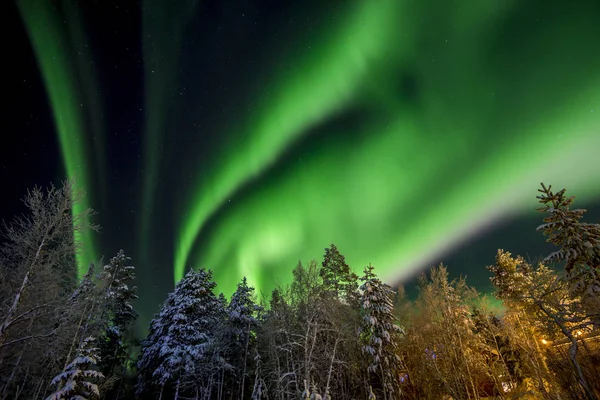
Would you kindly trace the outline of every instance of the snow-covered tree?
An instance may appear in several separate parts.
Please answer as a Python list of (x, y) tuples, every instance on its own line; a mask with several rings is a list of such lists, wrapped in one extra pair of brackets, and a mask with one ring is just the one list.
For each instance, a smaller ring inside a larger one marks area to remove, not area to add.
[(262, 370), (262, 362), (260, 354), (257, 351), (254, 358), (255, 365), (254, 378), (254, 384), (251, 397), (252, 400), (260, 400), (267, 397), (267, 387), (263, 377)]
[(208, 379), (215, 341), (215, 329), (223, 312), (222, 303), (213, 292), (216, 285), (212, 280), (212, 274), (210, 270), (201, 269), (196, 271), (190, 271), (176, 286), (174, 292), (170, 293), (159, 312), (151, 322), (148, 338), (142, 343), (142, 351), (138, 366), (139, 374), (138, 393), (146, 392), (153, 388), (160, 388), (162, 397), (163, 390), (175, 386), (176, 393), (191, 385), (196, 385)]
[(103, 374), (93, 368), (97, 363), (98, 359), (97, 353), (98, 349), (92, 346), (95, 340), (93, 337), (88, 337), (82, 341), (77, 351), (75, 359), (67, 365), (65, 369), (52, 380), (51, 385), (57, 387), (57, 391), (46, 398), (46, 400), (52, 400), (97, 399), (101, 396), (96, 382), (104, 378)]
[(569, 272), (579, 264), (586, 264), (593, 268), (600, 269), (600, 224), (585, 223), (581, 221), (586, 210), (582, 209), (570, 209), (575, 197), (565, 197), (565, 188), (556, 193), (552, 192), (550, 184), (547, 188), (542, 182), (542, 189), (537, 190), (542, 194), (536, 197), (543, 206), (537, 210), (550, 214), (544, 218), (544, 223), (536, 229), (542, 231), (549, 242), (561, 248), (545, 258), (543, 262), (565, 262), (565, 268)]
[(445, 266), (441, 265), (431, 269), (429, 274), (422, 273), (419, 279), (419, 295), (410, 307), (404, 307), (403, 319), (405, 333), (399, 341), (400, 345), (404, 370), (399, 378), (408, 384), (405, 392), (413, 392), (413, 397), (420, 391), (428, 394), (427, 398), (438, 398), (451, 397), (455, 399), (476, 398), (477, 388), (486, 373), (484, 357), (479, 351), (480, 346), (475, 333), (471, 312), (471, 305), (475, 303), (478, 295), (475, 289), (468, 286), (464, 277), (452, 280), (448, 280), (448, 272)]
[(134, 308), (134, 302), (137, 298), (137, 288), (134, 284), (136, 278), (135, 273), (135, 268), (130, 262), (130, 258), (125, 255), (124, 251), (120, 250), (103, 268), (99, 278), (102, 285), (102, 299), (100, 300), (101, 332), (99, 343), (101, 361), (100, 365), (102, 371), (107, 377), (107, 386), (111, 386), (125, 374), (128, 351), (128, 347), (125, 340), (132, 324), (138, 315)]
[(90, 264), (87, 271), (81, 279), (79, 284), (72, 294), (69, 300), (70, 304), (79, 303), (85, 303), (89, 301), (93, 295), (96, 288), (96, 284), (94, 280), (95, 268), (95, 264)]
[(118, 327), (126, 327), (136, 319), (138, 315), (134, 308), (133, 303), (137, 298), (137, 287), (132, 284), (136, 280), (135, 271), (135, 267), (130, 264), (130, 258), (126, 256), (123, 250), (120, 250), (117, 255), (110, 260), (108, 264), (104, 266), (100, 278), (105, 286), (105, 305), (109, 314), (110, 323)]
[(403, 332), (401, 327), (396, 324), (396, 318), (393, 313), (393, 304), (394, 292), (390, 286), (382, 282), (373, 271), (374, 267), (370, 263), (364, 270), (364, 275), (360, 278), (363, 283), (360, 287), (360, 292), (362, 323), (359, 329), (359, 337), (362, 343), (362, 350), (370, 360), (368, 368), (368, 372), (380, 378), (382, 385), (384, 399), (391, 399), (399, 393), (398, 374), (401, 364), (397, 351), (397, 335)]
[(228, 362), (233, 368), (233, 374), (235, 378), (235, 385), (240, 387), (239, 392), (241, 397), (243, 397), (247, 369), (248, 353), (254, 353), (255, 341), (255, 332), (258, 325), (256, 314), (261, 310), (260, 306), (256, 305), (253, 296), (254, 288), (249, 287), (245, 276), (238, 285), (226, 309), (226, 318), (224, 343), (228, 350)]
[(542, 182), (542, 189), (537, 190), (542, 194), (536, 197), (543, 206), (537, 210), (549, 214), (543, 219), (544, 223), (537, 228), (547, 237), (547, 241), (560, 248), (544, 258), (544, 263), (563, 263), (567, 272), (566, 280), (572, 297), (581, 303), (596, 326), (600, 327), (600, 224), (588, 223), (581, 221), (586, 210), (582, 209), (571, 209), (572, 204), (575, 197), (565, 197), (565, 188), (554, 194), (550, 186), (546, 187)]
[(570, 296), (568, 283), (554, 271), (542, 264), (535, 267), (526, 262), (522, 257), (513, 258), (509, 252), (499, 250), (496, 259), (496, 264), (487, 268), (495, 275), (491, 279), (497, 290), (498, 297), (514, 307), (518, 307), (534, 316), (541, 324), (541, 328), (549, 335), (556, 337), (563, 336), (569, 343), (569, 357), (574, 374), (582, 391), (581, 397), (595, 399), (594, 395), (587, 378), (584, 369), (578, 359), (579, 342), (577, 332), (589, 331), (592, 324), (580, 302)]
[(82, 249), (82, 243), (76, 239), (82, 231), (97, 228), (87, 222), (93, 211), (87, 210), (80, 213), (73, 213), (82, 200), (85, 193), (77, 189), (69, 182), (64, 182), (63, 187), (35, 188), (28, 192), (23, 201), (28, 211), (8, 225), (4, 225), (1, 234), (4, 238), (0, 247), (0, 373), (3, 396), (26, 398), (34, 396), (39, 382), (45, 382), (64, 368), (76, 326), (76, 319), (69, 300), (77, 285), (77, 269), (76, 256)]

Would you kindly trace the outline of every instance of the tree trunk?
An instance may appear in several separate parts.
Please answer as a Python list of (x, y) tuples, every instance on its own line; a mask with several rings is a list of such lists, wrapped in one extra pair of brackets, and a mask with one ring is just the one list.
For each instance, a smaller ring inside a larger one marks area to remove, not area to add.
[(180, 381), (178, 380), (177, 382), (175, 395), (174, 400), (178, 400), (179, 396)]
[(594, 393), (591, 389), (576, 358), (577, 353), (578, 349), (577, 339), (570, 334), (571, 345), (569, 348), (569, 357), (575, 369), (580, 384), (586, 394), (586, 397), (590, 400), (598, 400)]
[(25, 275), (23, 279), (22, 283), (13, 300), (13, 302), (6, 315), (3, 322), (0, 326), (0, 347), (6, 340), (7, 332), (10, 327), (14, 322), (14, 318), (21, 301), (21, 298), (25, 290), (29, 283), (31, 272), (30, 268)]
[(7, 394), (6, 393), (14, 377), (15, 373), (20, 363), (23, 353), (23, 351), (21, 351), (18, 358), (16, 363), (12, 370), (11, 374), (8, 380), (5, 385), (2, 396), (2, 399), (6, 399)]

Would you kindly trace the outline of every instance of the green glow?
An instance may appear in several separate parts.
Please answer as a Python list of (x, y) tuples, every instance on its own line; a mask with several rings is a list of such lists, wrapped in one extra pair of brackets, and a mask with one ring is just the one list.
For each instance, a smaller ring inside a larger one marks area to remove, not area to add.
[[(277, 282), (288, 283), (296, 261), (322, 257), (322, 249), (334, 241), (357, 272), (370, 261), (388, 282), (410, 274), (495, 221), (507, 216), (535, 212), (537, 188), (541, 181), (568, 188), (582, 203), (600, 197), (600, 164), (597, 160), (600, 143), (600, 57), (594, 46), (600, 39), (595, 10), (578, 10), (576, 17), (555, 12), (538, 25), (528, 25), (521, 37), (513, 32), (523, 6), (517, 3), (485, 6), (428, 10), (427, 3), (408, 9), (406, 19), (427, 21), (428, 26), (402, 25), (393, 14), (405, 38), (419, 46), (395, 42), (396, 55), (380, 54), (389, 64), (365, 63), (358, 69), (325, 40), (322, 56), (300, 65), (296, 75), (277, 86), (280, 91), (258, 113), (245, 134), (250, 138), (223, 152), (211, 180), (201, 183), (190, 207), (191, 218), (183, 228), (175, 265), (175, 278), (179, 280), (197, 233), (213, 212), (247, 179), (256, 179), (250, 193), (230, 203), (192, 254), (193, 266), (214, 268), (220, 291), (230, 292), (243, 274), (260, 290), (270, 291)], [(281, 150), (294, 144), (294, 138), (352, 104), (358, 104), (366, 116), (364, 125), (351, 128), (321, 127), (318, 133), (329, 138), (303, 152), (301, 160), (279, 160)], [(418, 85), (416, 99), (398, 93), (393, 73), (408, 68), (413, 72)], [(375, 60), (386, 44), (368, 43)], [(265, 170), (275, 159), (283, 164), (275, 173)], [(385, 18), (376, 25), (379, 33), (387, 31)], [(385, 34), (373, 35), (381, 41)], [(373, 9), (384, 10), (379, 3)]]
[[(20, 12), (32, 44), (44, 82), (53, 112), (63, 160), (68, 179), (75, 179), (78, 186), (84, 188), (88, 193), (81, 203), (75, 206), (73, 210), (73, 214), (80, 214), (89, 207), (90, 189), (90, 176), (85, 149), (86, 140), (80, 107), (81, 101), (74, 78), (75, 72), (70, 57), (69, 47), (65, 40), (61, 20), (51, 2), (30, 0), (22, 0), (18, 2)], [(75, 239), (83, 244), (83, 250), (77, 256), (80, 277), (84, 274), (89, 263), (97, 261), (96, 253), (91, 231), (83, 229)]]
[(175, 269), (175, 282), (179, 281), (183, 276), (188, 258), (197, 236), (206, 221), (218, 207), (244, 183), (255, 177), (275, 162), (280, 154), (308, 129), (349, 104), (360, 86), (365, 83), (369, 68), (385, 60), (384, 54), (401, 49), (410, 38), (399, 35), (399, 28), (409, 24), (399, 11), (399, 2), (392, 0), (357, 2), (347, 13), (339, 18), (340, 22), (325, 37), (313, 42), (306, 43), (294, 58), (286, 63), (288, 67), (274, 83), (269, 94), (251, 117), (247, 125), (240, 129), (241, 133), (233, 146), (227, 149), (206, 178), (198, 187), (188, 204), (189, 214), (183, 221), (179, 236), (176, 240)]
[(150, 224), (155, 200), (159, 174), (163, 162), (162, 149), (170, 108), (173, 104), (172, 94), (176, 92), (178, 87), (177, 72), (184, 31), (186, 27), (186, 21), (192, 16), (198, 0), (185, 0), (174, 2), (166, 2), (162, 0), (145, 0), (142, 10), (142, 37), (144, 60), (144, 79), (145, 85), (144, 108), (144, 136), (142, 198), (140, 218), (140, 244), (141, 254), (145, 257), (149, 243), (149, 234), (152, 228)]
[(75, 69), (79, 72), (78, 77), (80, 84), (82, 102), (80, 108), (86, 129), (86, 134), (92, 144), (94, 164), (94, 172), (97, 179), (98, 189), (94, 191), (95, 195), (95, 206), (107, 211), (108, 194), (106, 173), (108, 169), (106, 161), (108, 160), (106, 149), (106, 128), (102, 114), (103, 104), (102, 91), (94, 73), (96, 66), (92, 56), (92, 48), (87, 40), (83, 19), (80, 16), (78, 6), (69, 0), (62, 0), (62, 10), (65, 15), (67, 29), (73, 42), (71, 47)]

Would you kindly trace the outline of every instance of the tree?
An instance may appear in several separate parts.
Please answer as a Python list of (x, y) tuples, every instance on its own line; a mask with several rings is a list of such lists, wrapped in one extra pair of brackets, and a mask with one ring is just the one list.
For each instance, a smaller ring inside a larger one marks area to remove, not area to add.
[(478, 339), (474, 332), (470, 309), (477, 296), (477, 292), (467, 285), (464, 278), (449, 281), (446, 267), (442, 265), (431, 269), (428, 275), (423, 273), (419, 279), (419, 295), (405, 318), (405, 336), (399, 341), (404, 363), (410, 384), (419, 390), (413, 390), (415, 398), (423, 398), (434, 399), (448, 396), (464, 399), (479, 398), (479, 383), (485, 379), (485, 360), (479, 350)]
[[(72, 324), (75, 310), (69, 300), (77, 284), (77, 271), (76, 256), (82, 249), (82, 243), (74, 239), (85, 229), (98, 229), (95, 225), (89, 224), (88, 219), (93, 213), (90, 209), (78, 214), (71, 212), (84, 196), (83, 191), (76, 190), (70, 182), (64, 182), (62, 187), (51, 186), (47, 189), (35, 188), (26, 194), (24, 201), (29, 213), (15, 219), (11, 224), (4, 226), (5, 241), (0, 252), (0, 283), (0, 376), (9, 378), (4, 383), (3, 393), (11, 393), (17, 389), (22, 397), (31, 397), (42, 391), (50, 377), (64, 368), (77, 324)], [(17, 388), (13, 385), (17, 382), (25, 382)]]
[(232, 367), (233, 376), (236, 378), (234, 384), (239, 387), (238, 392), (241, 398), (245, 398), (245, 380), (247, 373), (247, 355), (255, 353), (256, 335), (256, 330), (258, 326), (258, 321), (255, 314), (262, 309), (255, 304), (253, 297), (254, 288), (248, 286), (246, 277), (245, 276), (239, 284), (226, 308), (226, 318), (224, 344), (228, 351), (227, 361)]
[[(3, 303), (2, 316), (0, 327), (0, 347), (6, 347), (10, 329), (19, 324), (24, 325), (47, 308), (47, 304), (39, 304), (24, 312), (20, 312), (28, 289), (38, 280), (42, 280), (47, 285), (45, 292), (53, 297), (70, 292), (75, 283), (76, 272), (75, 255), (81, 245), (74, 240), (74, 234), (84, 229), (90, 210), (81, 215), (71, 215), (71, 209), (82, 199), (83, 193), (74, 191), (70, 183), (65, 182), (62, 188), (51, 187), (45, 191), (36, 187), (25, 196), (24, 202), (30, 213), (15, 220), (11, 225), (5, 226), (7, 243), (2, 249), (2, 257), (6, 281), (21, 282), (12, 289), (11, 303)], [(21, 277), (15, 280), (13, 276)], [(23, 337), (18, 340), (28, 340)]]
[(547, 237), (547, 241), (560, 248), (544, 258), (543, 263), (565, 263), (566, 277), (572, 297), (580, 300), (594, 323), (600, 327), (600, 224), (585, 223), (581, 221), (586, 210), (582, 209), (571, 209), (572, 204), (575, 197), (565, 197), (565, 188), (556, 193), (552, 192), (550, 184), (547, 188), (542, 182), (542, 189), (537, 190), (542, 194), (536, 197), (543, 206), (537, 210), (550, 214), (543, 219), (544, 223), (537, 228)]
[(140, 377), (138, 383), (138, 395), (153, 388), (160, 387), (160, 399), (165, 389), (169, 390), (173, 385), (177, 396), (180, 390), (196, 390), (204, 383), (204, 390), (210, 390), (210, 378), (212, 355), (212, 348), (215, 343), (215, 329), (223, 312), (222, 303), (213, 292), (216, 285), (212, 280), (212, 274), (210, 270), (201, 269), (197, 271), (190, 271), (176, 286), (174, 292), (169, 294), (160, 311), (151, 322), (148, 338), (142, 343), (142, 351), (138, 366)]
[(109, 384), (119, 379), (124, 373), (128, 350), (125, 341), (126, 333), (138, 315), (133, 304), (137, 297), (137, 287), (132, 285), (136, 278), (134, 266), (130, 265), (130, 258), (125, 255), (124, 251), (120, 250), (104, 267), (100, 277), (103, 295), (101, 300), (102, 314), (101, 321), (103, 325), (99, 345), (102, 371), (109, 379)]
[(496, 289), (497, 297), (521, 308), (526, 312), (532, 314), (542, 325), (549, 336), (563, 335), (569, 342), (569, 357), (573, 371), (582, 392), (581, 395), (589, 399), (596, 399), (592, 389), (578, 359), (579, 342), (577, 332), (586, 331), (592, 324), (580, 302), (572, 298), (569, 292), (567, 281), (563, 279), (552, 270), (541, 263), (535, 268), (521, 257), (513, 258), (509, 252), (499, 250), (496, 259), (496, 264), (487, 268), (495, 275), (491, 279)]
[(90, 399), (97, 399), (101, 396), (96, 382), (104, 378), (103, 374), (93, 368), (97, 363), (98, 359), (97, 352), (97, 348), (91, 347), (95, 339), (92, 337), (88, 337), (81, 342), (74, 360), (66, 366), (65, 370), (52, 379), (51, 385), (58, 387), (58, 390), (46, 398), (46, 400)]
[(398, 376), (401, 368), (401, 362), (397, 350), (396, 336), (404, 331), (396, 323), (396, 319), (393, 313), (393, 298), (395, 293), (390, 286), (382, 282), (373, 271), (373, 267), (370, 263), (364, 270), (364, 275), (359, 279), (364, 283), (360, 286), (362, 323), (359, 329), (359, 337), (362, 343), (362, 350), (369, 358), (368, 372), (379, 377), (382, 384), (383, 399), (392, 399), (399, 394)]
[(358, 284), (357, 283), (358, 277), (350, 268), (346, 262), (344, 257), (339, 251), (335, 245), (331, 243), (330, 247), (325, 249), (325, 253), (320, 272), (320, 276), (323, 282), (324, 293), (337, 299), (342, 299), (356, 306)]
[(570, 209), (575, 197), (565, 197), (565, 188), (556, 193), (551, 192), (551, 184), (547, 187), (542, 183), (542, 189), (538, 189), (541, 195), (536, 197), (543, 206), (537, 211), (549, 213), (544, 219), (544, 223), (536, 229), (541, 230), (549, 242), (561, 248), (545, 258), (542, 262), (564, 262), (567, 273), (577, 266), (585, 265), (594, 269), (600, 269), (600, 225), (582, 222), (580, 221), (587, 210), (581, 209)]

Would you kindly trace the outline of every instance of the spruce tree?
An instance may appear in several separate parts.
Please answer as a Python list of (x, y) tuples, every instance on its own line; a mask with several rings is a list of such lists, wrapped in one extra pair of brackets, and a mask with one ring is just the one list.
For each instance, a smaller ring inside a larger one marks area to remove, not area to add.
[(566, 278), (572, 298), (581, 302), (587, 313), (596, 326), (600, 328), (600, 224), (585, 223), (581, 221), (586, 210), (582, 209), (571, 209), (572, 204), (575, 197), (565, 197), (565, 188), (556, 193), (552, 193), (551, 186), (546, 187), (542, 182), (542, 189), (537, 190), (542, 194), (536, 197), (543, 206), (537, 210), (550, 214), (544, 218), (544, 223), (537, 228), (547, 237), (547, 241), (560, 248), (553, 252), (544, 259), (544, 263), (563, 263), (567, 272)]
[(396, 319), (393, 313), (393, 300), (395, 294), (391, 287), (381, 281), (373, 271), (373, 267), (370, 263), (364, 270), (364, 276), (360, 278), (363, 283), (360, 287), (360, 292), (362, 323), (359, 329), (359, 337), (362, 344), (362, 350), (369, 358), (368, 372), (379, 377), (382, 384), (383, 399), (393, 399), (399, 394), (398, 373), (401, 367), (400, 359), (397, 353), (397, 335), (404, 331), (396, 324)]
[(213, 292), (216, 285), (212, 280), (212, 274), (210, 270), (201, 269), (197, 271), (190, 271), (176, 286), (174, 292), (170, 293), (159, 312), (151, 322), (148, 338), (142, 343), (142, 350), (138, 366), (139, 373), (138, 394), (149, 391), (153, 388), (159, 388), (162, 397), (163, 390), (175, 387), (175, 391), (192, 386), (197, 389), (200, 381), (205, 381), (211, 368), (213, 347), (215, 343), (215, 329), (223, 312), (222, 303)]
[(335, 245), (331, 243), (330, 247), (325, 249), (324, 259), (320, 271), (320, 275), (323, 281), (323, 287), (325, 295), (338, 299), (343, 299), (351, 304), (355, 303), (357, 299), (358, 276), (351, 270), (344, 257)]
[(571, 209), (572, 204), (575, 197), (565, 197), (565, 188), (556, 193), (552, 192), (550, 184), (547, 188), (542, 182), (542, 189), (537, 190), (542, 194), (536, 197), (543, 206), (537, 210), (550, 214), (544, 218), (544, 223), (537, 228), (547, 237), (547, 241), (559, 247), (559, 250), (552, 253), (544, 259), (544, 263), (555, 262), (564, 262), (567, 273), (577, 266), (581, 267), (586, 266), (592, 269), (600, 270), (600, 224), (585, 223), (581, 221), (586, 209)]
[(74, 360), (66, 366), (65, 370), (52, 379), (51, 385), (58, 387), (57, 391), (46, 398), (46, 400), (96, 399), (100, 398), (100, 393), (96, 382), (104, 378), (103, 374), (93, 368), (97, 363), (98, 359), (97, 353), (98, 349), (91, 346), (95, 340), (93, 337), (88, 337), (81, 342)]
[(253, 354), (256, 342), (255, 337), (255, 332), (258, 326), (258, 322), (256, 318), (256, 314), (261, 308), (255, 304), (253, 297), (254, 288), (248, 286), (246, 276), (238, 285), (226, 309), (227, 319), (225, 331), (225, 344), (228, 349), (229, 356), (227, 361), (233, 368), (234, 375), (237, 379), (236, 385), (240, 386), (240, 396), (243, 397), (245, 382), (248, 366), (248, 353)]
[(124, 251), (120, 250), (117, 255), (110, 260), (104, 267), (99, 280), (104, 284), (104, 293), (102, 302), (103, 328), (101, 339), (99, 343), (102, 370), (106, 377), (114, 373), (119, 375), (123, 374), (128, 351), (125, 339), (128, 330), (138, 315), (134, 308), (134, 302), (137, 298), (137, 287), (133, 285), (136, 279), (134, 266), (130, 264), (130, 258), (125, 255)]

